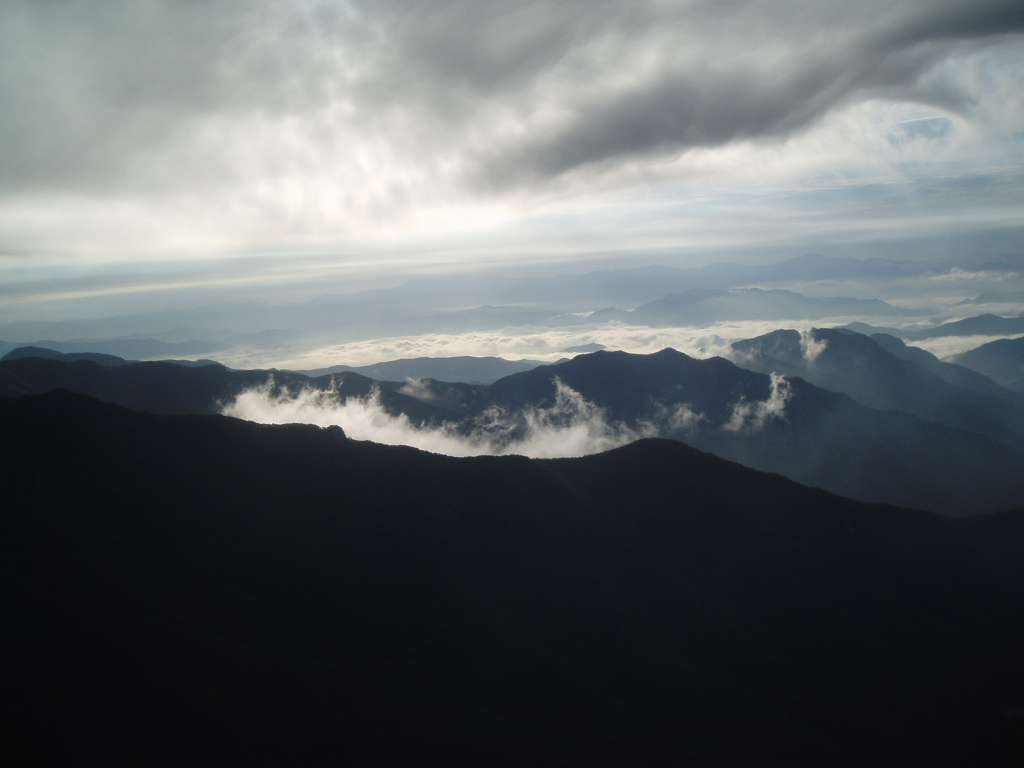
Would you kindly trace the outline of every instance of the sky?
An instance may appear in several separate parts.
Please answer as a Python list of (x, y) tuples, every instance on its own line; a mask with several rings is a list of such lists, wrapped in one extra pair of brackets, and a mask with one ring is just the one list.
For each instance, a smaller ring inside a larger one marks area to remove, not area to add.
[(934, 257), (963, 252), (985, 257), (1020, 252), (1024, 208), (1024, 4), (1000, 0), (650, 0), (429, 0), (210, 0), (5, 0), (0, 5), (0, 304), (0, 320), (33, 320), (170, 308), (184, 301), (281, 300), (395, 284), (412, 275), (477, 270), (543, 273), (612, 264), (701, 265), (717, 259), (768, 261), (816, 250), (832, 255)]

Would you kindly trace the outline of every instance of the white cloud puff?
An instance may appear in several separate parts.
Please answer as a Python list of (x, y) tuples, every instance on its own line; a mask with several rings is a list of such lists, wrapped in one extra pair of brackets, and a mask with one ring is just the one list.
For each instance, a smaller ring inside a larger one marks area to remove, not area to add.
[(653, 429), (635, 429), (609, 422), (605, 412), (557, 379), (555, 404), (548, 408), (531, 408), (518, 415), (510, 415), (494, 408), (485, 412), (467, 433), (453, 424), (416, 426), (404, 415), (393, 416), (382, 407), (378, 392), (369, 397), (341, 399), (335, 391), (308, 389), (273, 393), (272, 383), (243, 392), (223, 408), (223, 414), (262, 423), (309, 423), (321, 426), (339, 425), (350, 438), (396, 445), (407, 445), (433, 452), (455, 456), (516, 454), (537, 458), (573, 457), (604, 451), (655, 434)]

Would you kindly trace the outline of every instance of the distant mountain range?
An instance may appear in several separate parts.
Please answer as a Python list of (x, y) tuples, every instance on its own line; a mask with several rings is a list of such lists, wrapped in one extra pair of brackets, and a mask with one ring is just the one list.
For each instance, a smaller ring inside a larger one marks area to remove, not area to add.
[(73, 362), (84, 360), (107, 366), (117, 366), (126, 364), (133, 361), (115, 355), (93, 352), (64, 353), (45, 347), (29, 346), (15, 348), (3, 355), (0, 360), (11, 360), (27, 358), (37, 358), (63, 360), (67, 362)]
[(1024, 315), (1009, 318), (991, 314), (984, 314), (978, 316), (947, 322), (930, 328), (920, 329), (904, 329), (876, 326), (859, 321), (842, 326), (843, 328), (867, 335), (882, 333), (913, 341), (919, 341), (937, 338), (980, 335), (984, 336), (1015, 335), (1024, 334)]
[[(795, 321), (845, 317), (892, 318), (889, 324), (854, 328), (859, 331), (888, 333), (911, 340), (950, 335), (1018, 335), (1024, 333), (1018, 318), (945, 324), (935, 329), (900, 331), (898, 319), (922, 316), (924, 309), (841, 295), (848, 290), (862, 296), (864, 291), (945, 268), (922, 262), (846, 259), (811, 254), (767, 265), (717, 264), (688, 269), (657, 265), (528, 278), (493, 275), (439, 275), (417, 278), (398, 286), (282, 304), (239, 302), (129, 316), (67, 322), (0, 324), (0, 337), (22, 339), (21, 343), (0, 340), (0, 355), (18, 346), (33, 345), (65, 352), (111, 354), (129, 359), (184, 359), (253, 351), (300, 350), (358, 340), (437, 333), (456, 334), (508, 328), (561, 328), (620, 322), (657, 327), (671, 325), (698, 326), (721, 322), (755, 320)], [(1015, 293), (982, 294), (972, 301), (1009, 300)], [(988, 265), (992, 270), (1018, 268), (1009, 263)], [(820, 297), (826, 284), (840, 296)], [(277, 359), (296, 356), (282, 353)]]
[[(404, 381), (408, 379), (432, 378), (451, 382), (490, 383), (505, 376), (545, 364), (541, 361), (525, 360), (511, 361), (496, 357), (459, 356), (455, 357), (425, 357), (401, 359), (365, 366), (337, 365), (319, 369), (295, 371), (291, 372), (312, 378), (346, 372), (355, 373), (381, 381)], [(126, 359), (118, 356), (94, 352), (60, 352), (51, 348), (24, 346), (9, 350), (0, 360), (11, 360), (25, 358), (43, 358), (71, 362), (86, 360), (107, 366), (118, 366), (140, 361)], [(199, 360), (171, 360), (153, 361), (193, 367), (218, 364), (214, 360), (203, 359)], [(583, 348), (566, 350), (566, 352), (594, 351), (593, 347), (600, 349), (602, 345), (587, 345)]]
[(357, 367), (339, 365), (313, 370), (295, 371), (311, 377), (344, 372), (354, 372), (381, 381), (399, 381), (428, 378), (451, 382), (488, 384), (513, 373), (528, 370), (544, 363), (540, 361), (525, 360), (511, 361), (496, 357), (480, 357), (459, 356), (446, 358), (432, 357), (422, 357), (398, 360)]
[(412, 308), (424, 307), (428, 303), (437, 306), (436, 297), (443, 296), (450, 306), (516, 305), (570, 312), (590, 311), (598, 307), (637, 307), (668, 295), (698, 289), (724, 290), (776, 283), (857, 280), (884, 280), (921, 274), (935, 268), (925, 263), (876, 259), (862, 260), (807, 254), (772, 264), (756, 265), (717, 262), (701, 268), (681, 268), (656, 265), (530, 278), (478, 275), (453, 280), (447, 276), (420, 278), (394, 288), (368, 292), (350, 297), (325, 298), (316, 304), (340, 306), (366, 299), (385, 306), (392, 303)]
[[(68, 341), (41, 340), (27, 346), (49, 349), (57, 352), (84, 355), (103, 355), (132, 359), (186, 357), (211, 354), (225, 349), (225, 345), (217, 342), (191, 340), (180, 342), (167, 342), (154, 339), (109, 339), (103, 340)], [(0, 342), (0, 354), (26, 346), (9, 342)]]
[(914, 314), (876, 299), (859, 299), (840, 297), (814, 298), (788, 290), (691, 288), (641, 305), (632, 310), (606, 307), (585, 314), (570, 314), (512, 305), (485, 305), (457, 311), (409, 317), (402, 321), (420, 332), (455, 333), (516, 327), (561, 327), (602, 324), (617, 322), (643, 326), (704, 325), (716, 322), (759, 320), (815, 320), (830, 317), (856, 316), (871, 317), (895, 317)]
[(629, 314), (629, 321), (647, 325), (698, 325), (721, 321), (817, 319), (842, 316), (901, 316), (909, 313), (877, 299), (829, 298), (813, 298), (786, 290), (764, 290), (757, 287), (730, 290), (698, 289), (672, 294), (641, 306)]
[[(792, 338), (761, 363), (766, 372), (787, 374), (786, 380), (740, 367), (724, 359), (697, 360), (670, 349), (649, 356), (603, 351), (507, 376), (488, 386), (425, 380), (411, 386), (405, 382), (378, 382), (351, 372), (311, 378), (287, 372), (231, 371), (219, 365), (191, 368), (165, 363), (136, 363), (110, 367), (90, 363), (28, 358), (0, 361), (0, 393), (10, 396), (65, 388), (132, 408), (163, 414), (216, 413), (243, 392), (272, 381), (275, 393), (333, 389), (339, 399), (367, 398), (375, 391), (386, 414), (407, 416), (412, 425), (444, 429), (467, 440), (485, 439), (501, 446), (535, 435), (541, 414), (547, 427), (588, 429), (595, 424), (623, 435), (669, 437), (743, 464), (861, 500), (919, 507), (955, 515), (1024, 505), (1024, 485), (1020, 399), (990, 382), (989, 390), (963, 388), (886, 351), (868, 338), (824, 333), (820, 343), (836, 345), (823, 360), (821, 376), (839, 391), (830, 391), (801, 378)], [(865, 405), (853, 397), (874, 402), (881, 410)]]
[(1024, 334), (1024, 315), (1008, 318), (990, 314), (985, 314), (978, 316), (942, 324), (936, 327), (913, 332), (903, 337), (912, 340), (924, 340), (934, 338), (953, 336), (962, 336), (985, 335), (991, 336)]
[[(453, 458), (350, 440), (337, 428), (257, 425), (219, 416), (163, 417), (124, 409), (65, 391), (0, 400), (1, 571), (3, 576), (6, 753), (16, 764), (191, 765), (445, 765), (733, 766), (1011, 766), (1024, 759), (1024, 510), (955, 520), (901, 508), (861, 504), (739, 466), (673, 441), (645, 440), (595, 457), (542, 461), (513, 457)], [(721, 377), (758, 390), (763, 377), (708, 360)], [(615, 368), (617, 356), (595, 355), (565, 375)], [(539, 382), (530, 371), (500, 391), (511, 400)], [(669, 355), (629, 361), (634, 366), (693, 365)], [(82, 371), (100, 365), (59, 363)]]
[(987, 291), (972, 299), (963, 300), (957, 304), (961, 305), (999, 303), (1024, 303), (1024, 291)]

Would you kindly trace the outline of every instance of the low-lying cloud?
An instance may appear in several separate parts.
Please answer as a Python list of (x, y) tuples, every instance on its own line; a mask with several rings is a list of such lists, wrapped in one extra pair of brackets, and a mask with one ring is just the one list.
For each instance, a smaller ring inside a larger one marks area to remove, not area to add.
[(687, 438), (701, 431), (718, 429), (739, 435), (761, 430), (770, 420), (785, 419), (785, 408), (793, 393), (785, 378), (772, 373), (769, 397), (763, 401), (737, 400), (728, 421), (716, 428), (704, 414), (694, 411), (690, 403), (655, 404), (650, 416), (630, 424), (611, 419), (607, 412), (555, 376), (555, 402), (547, 407), (528, 407), (515, 413), (493, 406), (469, 420), (416, 424), (407, 415), (390, 413), (382, 403), (380, 390), (374, 390), (369, 396), (342, 398), (336, 389), (306, 388), (295, 391), (276, 387), (272, 379), (261, 386), (242, 392), (221, 410), (225, 415), (265, 424), (304, 423), (342, 427), (349, 438), (393, 445), (405, 445), (452, 456), (501, 455), (517, 454), (535, 458), (577, 457), (602, 452), (648, 437)]
[(818, 339), (815, 334), (813, 329), (808, 329), (800, 331), (800, 344), (804, 357), (808, 363), (814, 363), (823, 351), (824, 352), (828, 345), (827, 339)]
[(406, 445), (432, 452), (455, 456), (518, 454), (536, 458), (576, 457), (605, 451), (656, 434), (654, 428), (636, 429), (609, 421), (605, 412), (556, 378), (556, 401), (550, 408), (530, 408), (515, 416), (496, 408), (487, 410), (466, 427), (452, 423), (418, 426), (404, 414), (392, 415), (382, 406), (379, 390), (369, 397), (342, 399), (336, 391), (307, 388), (296, 392), (284, 390), (275, 393), (272, 381), (240, 394), (221, 411), (226, 415), (266, 424), (303, 423), (342, 427), (348, 437), (393, 445)]
[(784, 420), (786, 404), (792, 396), (792, 389), (788, 381), (783, 376), (776, 373), (770, 373), (770, 393), (768, 399), (764, 401), (752, 401), (740, 400), (734, 405), (730, 419), (724, 426), (725, 430), (733, 432), (747, 432), (761, 430), (770, 420)]

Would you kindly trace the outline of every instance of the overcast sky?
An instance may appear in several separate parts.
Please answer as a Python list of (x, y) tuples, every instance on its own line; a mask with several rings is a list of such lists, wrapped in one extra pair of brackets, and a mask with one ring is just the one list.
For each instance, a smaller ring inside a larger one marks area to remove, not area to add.
[(724, 251), (797, 255), (813, 245), (967, 239), (999, 251), (1017, 244), (1024, 213), (1024, 8), (1020, 0), (500, 0), (292, 0), (288, 1), (4, 0), (0, 5), (0, 277), (7, 299), (30, 307), (45, 297), (120, 285), (275, 283), (342, 275), (354, 285), (377, 269), (392, 275), (436, 264), (542, 264), (601, 253), (691, 255), (697, 260)]

